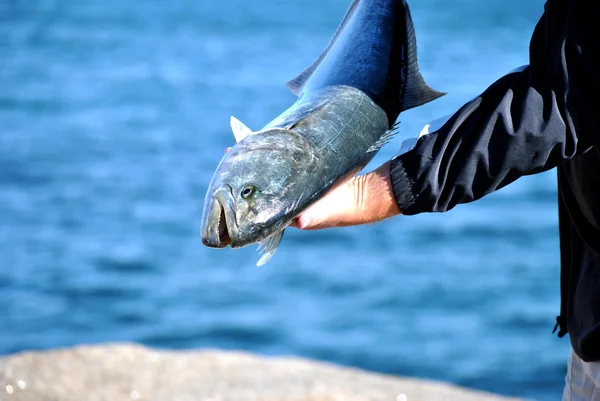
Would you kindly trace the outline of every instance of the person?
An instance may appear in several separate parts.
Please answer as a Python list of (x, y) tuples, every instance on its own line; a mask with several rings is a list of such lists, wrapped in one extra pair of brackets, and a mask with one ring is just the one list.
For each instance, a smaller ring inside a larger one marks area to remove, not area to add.
[(372, 172), (355, 177), (333, 190), (298, 217), (292, 225), (305, 230), (373, 223), (399, 214), (412, 215), (428, 212), (446, 212), (457, 205), (477, 200), (513, 182), (523, 176), (539, 173), (557, 167), (561, 269), (561, 307), (554, 331), (559, 329), (559, 338), (569, 334), (572, 350), (568, 365), (563, 400), (600, 400), (600, 111), (600, 34), (594, 2), (590, 0), (549, 0), (531, 38), (528, 65), (504, 76), (442, 123), (425, 130), (411, 149), (395, 157)]

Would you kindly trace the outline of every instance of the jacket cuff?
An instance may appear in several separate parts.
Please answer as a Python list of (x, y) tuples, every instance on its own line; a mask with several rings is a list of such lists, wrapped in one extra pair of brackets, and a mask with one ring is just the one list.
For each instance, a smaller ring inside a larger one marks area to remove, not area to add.
[(416, 203), (416, 197), (413, 191), (413, 180), (409, 177), (407, 172), (403, 165), (400, 157), (396, 157), (391, 160), (390, 171), (390, 178), (395, 199), (402, 214), (407, 215), (418, 214), (414, 212), (411, 213), (411, 207)]

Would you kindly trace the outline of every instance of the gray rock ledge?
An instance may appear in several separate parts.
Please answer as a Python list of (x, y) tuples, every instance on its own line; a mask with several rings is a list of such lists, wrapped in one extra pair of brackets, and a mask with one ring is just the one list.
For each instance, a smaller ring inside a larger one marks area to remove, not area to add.
[(192, 351), (169, 351), (152, 349), (133, 344), (115, 344), (111, 345), (86, 346), (39, 352), (26, 352), (0, 358), (0, 401), (68, 401), (72, 400), (107, 401), (149, 400), (154, 401), (422, 401), (499, 401), (516, 400), (487, 393), (473, 391), (444, 383), (376, 374), (356, 369), (336, 366), (331, 364), (289, 357), (270, 358), (245, 353), (214, 350)]

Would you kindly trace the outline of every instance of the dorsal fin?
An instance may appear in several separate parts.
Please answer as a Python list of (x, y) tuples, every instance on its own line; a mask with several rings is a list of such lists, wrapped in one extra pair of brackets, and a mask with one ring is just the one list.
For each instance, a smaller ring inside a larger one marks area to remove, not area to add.
[(361, 0), (353, 0), (342, 22), (335, 33), (334, 36), (326, 48), (317, 59), (317, 60), (304, 70), (295, 78), (287, 82), (287, 86), (295, 95), (299, 96), (305, 84), (326, 56), (353, 15), (360, 1)]
[(427, 85), (419, 70), (417, 55), (417, 50), (416, 37), (413, 23), (408, 4), (405, 3), (406, 36), (407, 50), (407, 74), (403, 105), (402, 111), (417, 107), (434, 100), (446, 94), (446, 93), (436, 91)]

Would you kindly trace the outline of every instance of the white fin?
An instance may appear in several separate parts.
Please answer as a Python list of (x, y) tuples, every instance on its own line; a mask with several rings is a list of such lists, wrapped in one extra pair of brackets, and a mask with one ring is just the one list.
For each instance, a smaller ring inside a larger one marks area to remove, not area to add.
[(271, 259), (278, 247), (284, 233), (285, 229), (272, 235), (260, 243), (259, 244), (258, 250), (261, 255), (260, 259), (257, 263), (257, 266), (261, 266), (267, 263)]
[(390, 141), (394, 136), (397, 132), (397, 128), (398, 128), (400, 123), (398, 122), (397, 122), (387, 131), (367, 150), (367, 153), (375, 152), (382, 148), (385, 145), (390, 142)]
[(232, 116), (231, 115), (230, 123), (236, 142), (236, 143), (241, 141), (242, 140), (246, 137), (252, 134), (252, 130), (246, 126), (240, 121), (234, 117)]

